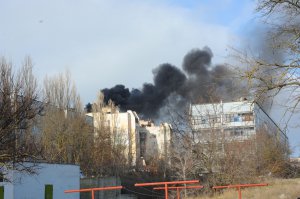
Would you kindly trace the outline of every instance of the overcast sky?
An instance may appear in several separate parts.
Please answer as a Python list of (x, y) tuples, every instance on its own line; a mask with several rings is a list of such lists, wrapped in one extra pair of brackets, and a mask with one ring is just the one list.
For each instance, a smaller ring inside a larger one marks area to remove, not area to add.
[[(218, 63), (228, 62), (228, 47), (238, 45), (247, 37), (255, 19), (254, 14), (255, 5), (253, 0), (147, 0), (28, 0), (24, 1), (18, 0), (0, 0), (0, 56), (4, 56), (17, 65), (21, 63), (25, 56), (29, 55), (34, 61), (34, 72), (41, 82), (46, 75), (51, 76), (69, 69), (85, 104), (94, 101), (97, 92), (101, 89), (119, 84), (123, 84), (129, 88), (140, 88), (144, 82), (152, 82), (152, 69), (165, 62), (181, 67), (182, 59), (187, 52), (194, 48), (202, 48), (208, 45), (214, 53), (213, 62)], [(294, 139), (292, 145), (296, 145)]]
[(130, 88), (140, 88), (144, 82), (152, 82), (152, 69), (163, 63), (168, 62), (180, 67), (184, 55), (191, 49), (209, 46), (214, 54), (214, 63), (224, 62), (228, 46), (237, 40), (238, 35), (251, 18), (253, 11), (253, 4), (249, 1), (227, 0), (223, 1), (171, 0), (67, 0), (29, 0), (25, 1), (15, 0), (0, 0), (0, 54), (12, 60), (16, 64), (20, 63), (26, 55), (30, 55), (34, 62), (35, 73), (42, 79), (46, 75), (51, 75), (63, 72), (66, 67), (70, 70), (85, 103), (93, 101), (99, 89), (113, 86), (121, 83)]

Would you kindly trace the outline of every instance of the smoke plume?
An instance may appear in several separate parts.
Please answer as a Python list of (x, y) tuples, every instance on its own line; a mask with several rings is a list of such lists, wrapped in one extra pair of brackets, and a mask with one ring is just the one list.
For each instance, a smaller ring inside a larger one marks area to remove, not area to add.
[[(102, 90), (105, 97), (105, 101), (111, 100), (123, 110), (133, 110), (147, 118), (154, 118), (158, 116), (159, 110), (171, 101), (173, 106), (178, 106), (188, 102), (195, 103), (215, 102), (221, 99), (226, 100), (234, 98), (233, 91), (236, 91), (233, 76), (233, 72), (225, 65), (219, 65), (215, 66), (211, 64), (213, 54), (209, 47), (205, 47), (202, 49), (193, 49), (184, 56), (182, 67), (183, 71), (175, 66), (168, 63), (162, 64), (153, 70), (153, 83), (145, 83), (141, 89), (132, 89), (131, 91), (123, 85), (117, 85), (111, 88), (107, 88)], [(171, 96), (173, 100), (168, 100)]]

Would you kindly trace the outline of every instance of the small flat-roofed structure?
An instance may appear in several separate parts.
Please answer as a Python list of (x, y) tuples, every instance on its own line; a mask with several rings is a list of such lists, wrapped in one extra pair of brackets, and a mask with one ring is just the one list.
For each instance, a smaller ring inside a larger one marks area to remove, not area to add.
[(1, 179), (0, 186), (0, 198), (7, 199), (70, 199), (79, 199), (79, 193), (71, 194), (65, 194), (63, 190), (74, 189), (80, 189), (80, 169), (78, 165), (60, 164), (38, 163), (34, 164), (29, 162), (24, 164), (28, 167), (34, 166), (35, 174), (31, 174), (23, 172), (12, 170), (7, 170), (3, 171), (3, 172), (8, 180)]

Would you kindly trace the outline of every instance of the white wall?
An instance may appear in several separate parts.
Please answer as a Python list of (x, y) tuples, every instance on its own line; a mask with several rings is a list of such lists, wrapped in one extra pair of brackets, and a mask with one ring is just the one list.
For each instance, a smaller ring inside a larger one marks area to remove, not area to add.
[[(195, 120), (196, 119), (202, 118), (207, 121), (202, 124), (197, 122), (193, 124), (193, 128), (196, 129), (203, 129), (208, 128), (206, 129), (215, 128), (225, 128), (246, 127), (246, 126), (250, 127), (254, 126), (254, 122), (252, 121), (242, 121), (226, 122), (225, 119), (225, 114), (253, 113), (253, 102), (246, 101), (242, 101), (240, 102), (230, 102), (222, 103), (206, 104), (192, 105), (191, 108), (191, 114)], [(210, 123), (209, 118), (214, 116), (218, 116), (221, 120), (217, 122), (211, 122)]]
[(105, 125), (110, 128), (111, 133), (114, 133), (115, 130), (118, 135), (117, 134), (117, 139), (122, 141), (122, 144), (126, 144), (127, 148), (128, 149), (124, 150), (124, 155), (128, 158), (126, 159), (131, 161), (131, 165), (134, 166), (136, 163), (136, 158), (138, 154), (139, 156), (139, 151), (137, 151), (138, 141), (136, 125), (138, 124), (136, 120), (138, 120), (138, 117), (135, 112), (129, 110), (126, 112), (122, 113), (118, 112), (114, 113), (106, 113), (102, 119), (101, 114), (102, 113), (89, 113), (85, 115), (92, 117), (93, 117), (94, 123), (93, 121), (94, 125), (95, 128), (99, 128), (102, 121), (100, 120), (104, 120)]
[[(270, 130), (275, 135), (279, 137), (282, 142), (287, 142), (287, 138), (284, 132), (282, 132), (270, 117), (255, 103), (251, 101), (242, 101), (238, 102), (233, 102), (221, 103), (209, 104), (191, 105), (191, 113), (194, 118), (193, 128), (197, 130), (198, 129), (208, 129), (212, 128), (235, 129), (243, 127), (244, 128), (249, 128), (246, 133), (247, 135), (245, 138), (248, 136), (254, 135), (257, 129), (261, 127), (264, 127)], [(225, 114), (242, 114), (245, 113), (253, 113), (254, 122), (250, 120), (248, 121), (244, 121), (224, 122)], [(199, 118), (201, 119), (203, 118), (208, 121), (209, 117), (216, 115), (220, 116), (220, 122), (211, 124), (210, 122), (204, 123), (199, 122)]]
[(45, 185), (49, 184), (53, 185), (53, 199), (79, 199), (79, 193), (65, 194), (64, 191), (70, 189), (80, 189), (80, 171), (79, 166), (74, 165), (58, 164), (53, 164), (39, 163), (38, 166), (37, 174), (31, 175), (25, 173), (21, 173), (16, 171), (10, 172), (13, 176), (13, 184), (9, 183), (5, 185), (4, 196), (5, 199), (43, 199), (45, 194)]
[(145, 151), (144, 158), (145, 160), (149, 160), (153, 157), (155, 157), (164, 158), (168, 153), (171, 141), (171, 127), (168, 123), (164, 123), (159, 126), (154, 126), (156, 125), (150, 126), (140, 127), (138, 132), (142, 132), (146, 134)]

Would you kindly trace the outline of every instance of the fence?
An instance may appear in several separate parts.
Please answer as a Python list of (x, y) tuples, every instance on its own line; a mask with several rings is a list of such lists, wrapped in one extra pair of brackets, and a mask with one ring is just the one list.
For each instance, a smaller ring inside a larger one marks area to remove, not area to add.
[[(165, 194), (165, 199), (168, 199), (168, 191), (171, 190), (176, 190), (177, 192), (177, 199), (180, 199), (180, 190), (185, 189), (199, 189), (204, 187), (199, 185), (187, 186), (185, 185), (188, 184), (194, 184), (199, 183), (199, 180), (191, 180), (187, 181), (178, 181), (160, 182), (140, 183), (136, 183), (135, 185), (136, 187), (151, 186), (155, 186), (164, 185), (160, 187), (155, 187), (152, 189), (157, 190), (164, 190)], [(86, 192), (90, 192), (92, 197), (90, 198), (95, 199), (95, 192), (97, 191), (118, 190), (125, 188), (121, 186), (111, 186), (109, 187), (88, 188), (83, 189), (73, 190), (66, 190), (65, 193)], [(268, 184), (239, 184), (235, 185), (217, 186), (215, 186), (211, 187), (214, 189), (235, 188), (237, 189), (238, 193), (238, 199), (242, 199), (242, 193), (241, 188), (252, 187), (268, 186)], [(186, 186), (178, 186), (178, 185), (182, 185), (182, 184)]]
[(94, 188), (83, 189), (75, 190), (67, 190), (63, 193), (70, 193), (85, 192), (90, 192), (91, 194), (91, 198), (94, 199), (95, 199), (95, 191), (99, 191), (114, 190), (119, 190), (123, 188), (122, 186), (116, 186), (112, 187), (108, 187)]
[(187, 184), (192, 184), (199, 183), (199, 180), (191, 180), (189, 181), (178, 181), (164, 182), (160, 182), (144, 183), (139, 183), (135, 184), (135, 186), (140, 187), (145, 186), (149, 186), (164, 185), (164, 188), (163, 186), (165, 193), (165, 199), (168, 199), (168, 186), (170, 185)]
[[(176, 190), (177, 194), (177, 199), (180, 199), (180, 190), (185, 189), (199, 189), (205, 187), (203, 186), (177, 186), (173, 187), (168, 187), (168, 190)], [(156, 187), (152, 189), (156, 190), (163, 190), (166, 188), (164, 187)]]
[(211, 188), (216, 189), (231, 188), (236, 188), (238, 192), (238, 198), (241, 199), (242, 199), (242, 195), (241, 188), (244, 187), (253, 187), (264, 186), (268, 186), (268, 184), (237, 184), (239, 185), (235, 185), (219, 186), (215, 186)]

